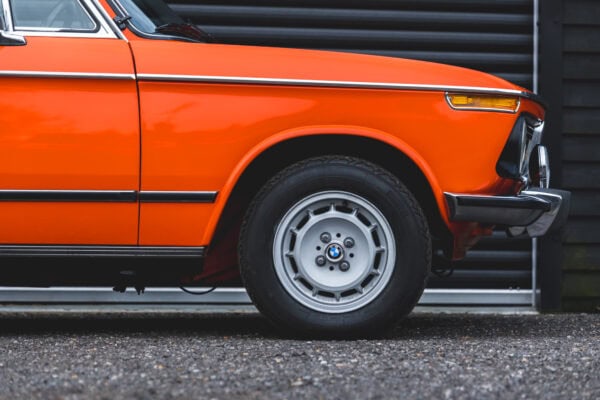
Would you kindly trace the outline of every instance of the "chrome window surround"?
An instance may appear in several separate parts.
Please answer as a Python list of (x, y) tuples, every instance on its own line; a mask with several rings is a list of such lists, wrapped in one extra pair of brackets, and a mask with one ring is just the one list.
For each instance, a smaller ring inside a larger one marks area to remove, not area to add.
[(7, 32), (11, 32), (13, 30), (12, 21), (12, 16), (10, 11), (10, 7), (9, 0), (0, 0), (2, 2), (3, 10), (2, 9), (4, 18), (5, 26), (4, 30)]
[(62, 28), (44, 27), (39, 27), (19, 26), (18, 29), (15, 25), (15, 29), (20, 32), (22, 31), (35, 32), (61, 32), (84, 33), (93, 33), (97, 32), (100, 28), (98, 19), (93, 17), (90, 13), (88, 7), (84, 1), (78, 0), (80, 1), (75, 0), (79, 5), (81, 9), (87, 17), (93, 24), (93, 28), (87, 29)]
[(94, 32), (86, 31), (58, 31), (52, 28), (41, 28), (21, 29), (15, 30), (9, 0), (1, 0), (3, 5), (3, 9), (6, 25), (6, 30), (15, 34), (23, 36), (56, 37), (98, 38), (124, 38), (122, 34), (118, 34), (118, 27), (115, 31), (115, 26), (109, 22), (111, 20), (107, 13), (93, 0), (78, 0), (84, 4), (85, 11), (90, 13), (92, 18), (99, 26), (98, 30)]

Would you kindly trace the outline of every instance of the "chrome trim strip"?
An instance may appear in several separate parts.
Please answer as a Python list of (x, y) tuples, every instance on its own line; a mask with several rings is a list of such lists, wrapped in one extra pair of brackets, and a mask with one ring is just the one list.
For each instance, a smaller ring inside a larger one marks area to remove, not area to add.
[(137, 202), (137, 191), (101, 190), (0, 190), (0, 201), (3, 202)]
[(68, 79), (88, 79), (111, 80), (135, 80), (135, 74), (117, 73), (102, 73), (80, 72), (64, 72), (42, 71), (27, 71), (5, 70), (0, 72), (0, 77), (32, 78), (45, 78)]
[(116, 39), (116, 36), (114, 34), (106, 32), (86, 32), (64, 31), (53, 31), (35, 30), (19, 29), (14, 32), (27, 37), (57, 37), (80, 38), (103, 39)]
[(218, 192), (214, 191), (141, 191), (139, 194), (139, 201), (145, 203), (168, 203), (172, 202), (187, 203), (213, 203), (215, 200)]
[(277, 85), (288, 86), (325, 87), (352, 88), (385, 89), (406, 90), (433, 91), (453, 91), (469, 93), (481, 93), (507, 95), (525, 97), (530, 93), (518, 90), (483, 87), (440, 85), (373, 82), (299, 79), (273, 78), (226, 76), (192, 75), (148, 74), (143, 73), (138, 75), (138, 79), (142, 81), (188, 82), (239, 84)]
[(128, 40), (121, 30), (110, 16), (105, 8), (100, 5), (97, 1), (92, 1), (93, 6), (95, 7), (97, 11), (104, 20), (112, 32), (120, 39), (128, 42)]
[(11, 26), (14, 31), (25, 36), (58, 37), (92, 38), (105, 38), (115, 39), (119, 37), (110, 26), (105, 18), (98, 9), (98, 6), (91, 0), (80, 0), (83, 9), (86, 14), (93, 21), (96, 26), (93, 30), (83, 30), (79, 31), (75, 30), (59, 29), (47, 27), (24, 27), (18, 28)]
[[(19, 46), (26, 45), (27, 43), (26, 39), (22, 36), (14, 33), (0, 30), (0, 42), (1, 46)], [(5, 43), (3, 39), (7, 39), (9, 43)]]
[(205, 247), (195, 247), (189, 246), (185, 247), (173, 246), (90, 246), (48, 245), (0, 245), (0, 257), (173, 257), (182, 258), (203, 257), (205, 254)]

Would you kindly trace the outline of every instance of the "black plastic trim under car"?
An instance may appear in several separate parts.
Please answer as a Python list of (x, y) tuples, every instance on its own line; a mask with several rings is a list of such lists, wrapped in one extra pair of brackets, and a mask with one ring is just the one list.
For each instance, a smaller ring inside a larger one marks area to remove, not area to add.
[(493, 207), (538, 210), (545, 211), (550, 211), (551, 207), (551, 203), (542, 199), (534, 197), (524, 197), (512, 196), (508, 197), (498, 196), (491, 196), (487, 197), (479, 196), (467, 196), (469, 195), (461, 196), (456, 196), (457, 204), (461, 206), (480, 207)]
[(512, 196), (499, 196), (444, 193), (448, 207), (450, 221), (476, 222), (482, 224), (501, 226), (507, 227), (511, 235), (519, 235), (525, 233), (531, 237), (538, 237), (564, 226), (570, 208), (570, 192), (558, 189), (544, 188), (532, 188)]
[(0, 201), (23, 202), (137, 202), (137, 191), (131, 191), (94, 190), (0, 190)]
[(205, 247), (187, 247), (165, 246), (82, 246), (50, 245), (0, 245), (0, 257), (114, 257), (123, 258), (137, 257), (147, 258), (151, 257), (200, 258), (205, 256)]
[(199, 192), (157, 191), (143, 191), (139, 193), (139, 198), (140, 202), (158, 202), (162, 203), (175, 202), (208, 203), (214, 203), (218, 192)]

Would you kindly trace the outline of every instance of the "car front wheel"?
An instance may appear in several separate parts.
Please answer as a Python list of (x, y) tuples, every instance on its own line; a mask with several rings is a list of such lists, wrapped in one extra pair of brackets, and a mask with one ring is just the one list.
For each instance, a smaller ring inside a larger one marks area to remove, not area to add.
[(313, 335), (354, 336), (380, 332), (411, 311), (423, 292), (431, 261), (431, 242), (426, 220), (416, 200), (401, 182), (389, 172), (371, 163), (355, 158), (331, 156), (309, 159), (289, 167), (270, 180), (256, 196), (244, 219), (240, 239), (240, 264), (243, 281), (251, 298), (259, 310), (278, 326), (292, 332)]

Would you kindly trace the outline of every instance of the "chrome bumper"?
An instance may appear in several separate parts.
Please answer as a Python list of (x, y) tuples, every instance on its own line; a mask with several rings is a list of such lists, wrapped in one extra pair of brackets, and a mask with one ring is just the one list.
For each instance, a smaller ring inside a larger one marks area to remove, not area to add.
[(570, 206), (570, 192), (556, 189), (535, 188), (530, 190), (526, 190), (515, 196), (490, 196), (444, 193), (448, 204), (450, 220), (455, 221), (476, 222), (489, 225), (506, 226), (512, 235), (526, 234), (531, 237), (537, 237), (542, 236), (548, 232), (556, 230), (565, 224)]

